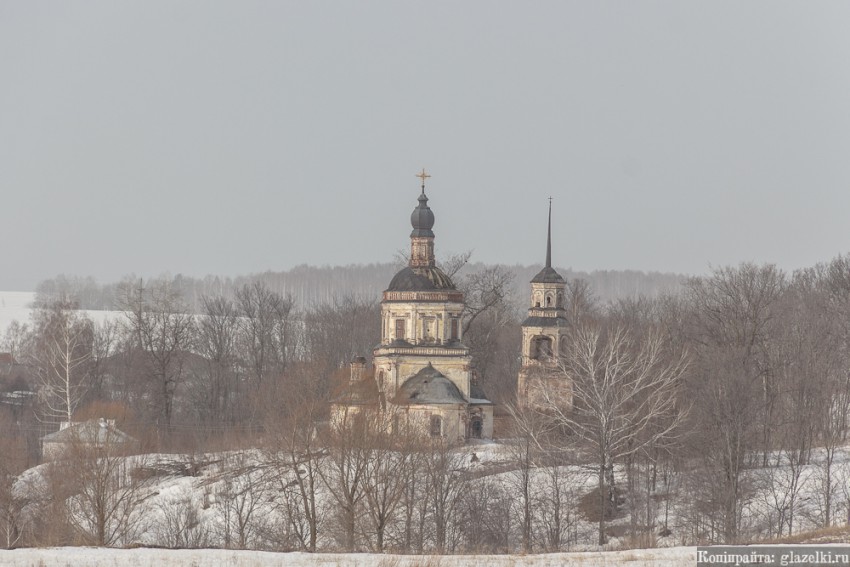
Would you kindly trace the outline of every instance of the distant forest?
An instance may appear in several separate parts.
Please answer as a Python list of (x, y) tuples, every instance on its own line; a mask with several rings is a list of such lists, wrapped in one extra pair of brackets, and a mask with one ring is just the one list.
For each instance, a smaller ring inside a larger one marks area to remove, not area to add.
[[(170, 276), (174, 288), (179, 290), (188, 306), (199, 312), (202, 296), (216, 296), (233, 297), (234, 291), (249, 282), (261, 281), (271, 290), (292, 299), (297, 307), (307, 308), (330, 302), (335, 298), (348, 297), (379, 300), (381, 293), (401, 266), (400, 262), (324, 267), (301, 265), (286, 271), (273, 271), (245, 276), (230, 277), (210, 276), (197, 278), (180, 275)], [(678, 292), (686, 277), (678, 274), (629, 270), (601, 270), (585, 272), (555, 267), (568, 280), (580, 279), (586, 281), (598, 300), (604, 304), (621, 299), (642, 296), (652, 298), (665, 294)], [(42, 282), (37, 286), (36, 303), (44, 305), (58, 298), (74, 301), (81, 309), (102, 310), (117, 310), (117, 290), (120, 282), (98, 283), (93, 277), (85, 277), (60, 275)], [(513, 274), (512, 302), (521, 310), (526, 307), (530, 281), (542, 266), (498, 266)], [(497, 266), (470, 262), (459, 271), (458, 276), (485, 270)], [(139, 276), (128, 276), (125, 280), (139, 280)]]

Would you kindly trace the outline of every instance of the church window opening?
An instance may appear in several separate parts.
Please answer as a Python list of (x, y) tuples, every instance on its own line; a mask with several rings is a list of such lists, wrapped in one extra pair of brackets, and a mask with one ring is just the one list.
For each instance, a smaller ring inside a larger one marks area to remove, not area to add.
[(434, 319), (429, 317), (430, 318), (424, 318), (422, 323), (423, 329), (423, 338), (425, 342), (432, 342), (434, 339)]
[(551, 295), (547, 295), (546, 300), (546, 307), (551, 307), (552, 299)]
[(435, 437), (440, 437), (442, 434), (442, 420), (441, 416), (437, 415), (432, 415), (430, 419), (430, 436)]
[(530, 356), (533, 359), (545, 359), (550, 357), (552, 353), (552, 338), (545, 336), (539, 336), (533, 338), (531, 343)]
[(459, 340), (459, 322), (457, 318), (451, 318), (451, 326), (450, 333), (451, 340)]
[(405, 340), (405, 321), (402, 319), (396, 319), (395, 324), (395, 338), (398, 340)]

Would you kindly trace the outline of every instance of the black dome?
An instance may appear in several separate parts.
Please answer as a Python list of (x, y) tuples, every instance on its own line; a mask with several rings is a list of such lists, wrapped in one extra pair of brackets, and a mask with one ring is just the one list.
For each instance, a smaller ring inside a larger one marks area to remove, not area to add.
[(407, 267), (397, 273), (391, 281), (386, 291), (418, 291), (441, 290), (452, 290), (456, 289), (450, 277), (437, 267), (419, 267), (415, 268)]
[(419, 203), (411, 215), (411, 223), (413, 227), (411, 237), (434, 237), (432, 230), (435, 219), (433, 213), (427, 204), (428, 199), (423, 190), (418, 199)]

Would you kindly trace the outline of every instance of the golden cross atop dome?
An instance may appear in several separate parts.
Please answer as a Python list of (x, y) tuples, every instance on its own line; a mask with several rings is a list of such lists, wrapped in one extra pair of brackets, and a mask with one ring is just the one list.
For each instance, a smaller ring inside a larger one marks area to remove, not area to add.
[(421, 172), (415, 175), (417, 177), (421, 179), (422, 185), (421, 185), (423, 193), (424, 193), (426, 179), (431, 177), (431, 175), (427, 174), (424, 168), (423, 167)]

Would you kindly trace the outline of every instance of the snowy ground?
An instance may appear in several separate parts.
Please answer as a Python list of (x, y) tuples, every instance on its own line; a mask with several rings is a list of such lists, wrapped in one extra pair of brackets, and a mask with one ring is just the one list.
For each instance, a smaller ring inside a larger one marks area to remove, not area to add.
[[(194, 510), (204, 539), (195, 540), (199, 546), (223, 546), (225, 489), (239, 491), (240, 487), (254, 486), (258, 497), (252, 523), (259, 532), (280, 531), (280, 511), (275, 503), (281, 495), (263, 482), (262, 452), (253, 450), (202, 455), (154, 454), (131, 457), (151, 474), (142, 490), (144, 503), (133, 515), (138, 518), (132, 536), (116, 542), (116, 546), (170, 546), (167, 532), (172, 529), (165, 516), (186, 505)], [(753, 470), (748, 473), (756, 490), (744, 507), (742, 525), (752, 539), (771, 539), (776, 521), (775, 502), (784, 498), (787, 467), (780, 466), (769, 470)], [(575, 518), (568, 545), (577, 553), (511, 559), (518, 565), (560, 565), (566, 559), (586, 562), (597, 556), (589, 565), (612, 564), (643, 557), (645, 553), (660, 554), (657, 559), (668, 557), (658, 550), (632, 551), (623, 555), (595, 556), (597, 525), (580, 516)], [(464, 447), (462, 462), (475, 479), (508, 486), (517, 482), (505, 468), (509, 460), (509, 447), (503, 444), (490, 442)], [(796, 510), (795, 534), (820, 527), (818, 512), (819, 462), (822, 457), (817, 450), (813, 456), (815, 462), (803, 469)], [(689, 547), (674, 547), (694, 542), (694, 535), (688, 525), (688, 497), (680, 493), (672, 503), (669, 520), (670, 537), (656, 537), (655, 546), (681, 551), (672, 552), (679, 560)], [(845, 491), (850, 484), (850, 446), (838, 451), (835, 461), (835, 517), (846, 517)], [(16, 489), (37, 494), (46, 489), (38, 487), (45, 481), (46, 464), (25, 471), (19, 478)], [(561, 467), (564, 477), (572, 474), (571, 482), (578, 493), (586, 493), (595, 486), (595, 478), (583, 467)], [(366, 555), (347, 556), (346, 561), (334, 563), (340, 557), (335, 555), (308, 556), (312, 562), (321, 556), (327, 559), (314, 565), (359, 565), (352, 558)], [(253, 559), (267, 556), (245, 552), (234, 565), (275, 564), (273, 559)], [(321, 486), (318, 493), (321, 516), (328, 515), (334, 504)], [(542, 488), (546, 469), (533, 471), (533, 485)], [(609, 528), (628, 525), (628, 516), (609, 522)], [(625, 546), (628, 541), (612, 536), (610, 549)], [(270, 554), (271, 558), (296, 558), (301, 556)], [(262, 542), (251, 539), (247, 545), (261, 547)], [(321, 540), (320, 547), (330, 548), (333, 542)], [(449, 565), (466, 565), (454, 557)], [(0, 551), (0, 565), (7, 565), (4, 554)], [(377, 567), (381, 566), (365, 559), (362, 564)], [(149, 564), (147, 559), (138, 558), (139, 565)], [(392, 563), (400, 567), (417, 563)], [(193, 564), (192, 555), (188, 555), (187, 565)], [(490, 562), (497, 565), (509, 565), (513, 563)], [(605, 556), (610, 563), (598, 563)], [(45, 557), (45, 565), (55, 564)], [(138, 553), (155, 553), (151, 550), (142, 550)], [(231, 552), (209, 551), (225, 555)], [(547, 556), (553, 563), (544, 562)]]
[[(35, 299), (35, 292), (18, 292), (0, 291), (0, 339), (5, 333), (9, 326), (14, 320), (22, 324), (31, 324), (32, 305)], [(82, 310), (80, 311), (97, 324), (123, 316), (123, 312), (115, 311)]]
[(30, 322), (31, 305), (35, 296), (34, 292), (5, 292), (0, 292), (0, 335), (4, 334), (9, 325), (15, 320), (23, 324)]
[(73, 548), (20, 549), (11, 551), (0, 551), (0, 564), (10, 567), (35, 567), (39, 566), (74, 567), (84, 565), (88, 567), (132, 567), (139, 566), (162, 567), (200, 566), (211, 565), (235, 567), (263, 567), (267, 566), (316, 567), (478, 567), (486, 566), (501, 567), (617, 566), (649, 566), (670, 567), (696, 564), (696, 547), (691, 547), (605, 552), (587, 552), (529, 555), (409, 556), (366, 554), (320, 554), (217, 550), (194, 550)]

